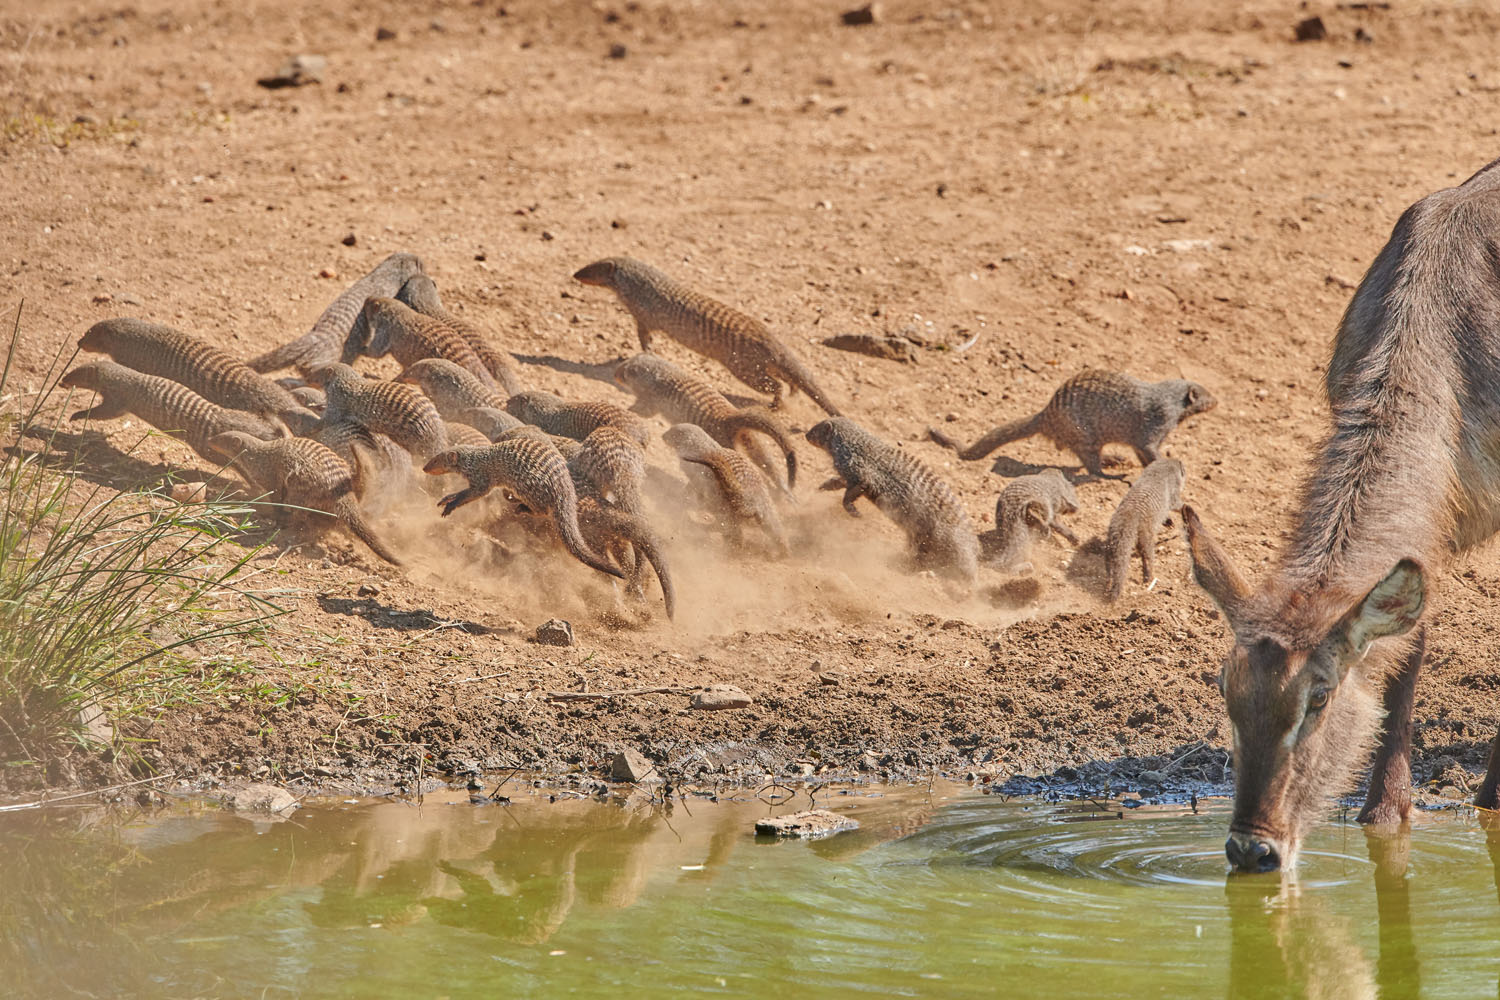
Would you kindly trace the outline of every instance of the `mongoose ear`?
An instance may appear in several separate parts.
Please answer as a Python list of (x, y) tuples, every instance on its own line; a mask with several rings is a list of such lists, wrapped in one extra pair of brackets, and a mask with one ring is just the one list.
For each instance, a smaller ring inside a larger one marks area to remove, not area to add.
[(1213, 539), (1192, 507), (1184, 505), (1181, 509), (1182, 524), (1189, 547), (1195, 581), (1205, 590), (1231, 622), (1235, 620), (1251, 589), (1222, 547)]
[(1413, 560), (1403, 558), (1365, 597), (1345, 618), (1340, 626), (1350, 654), (1349, 663), (1361, 657), (1375, 639), (1403, 634), (1411, 629), (1420, 618), (1425, 607), (1425, 579), (1421, 567)]
[(1186, 402), (1190, 405), (1196, 404), (1200, 398), (1201, 390), (1199, 386), (1195, 384), (1190, 384), (1187, 391)]

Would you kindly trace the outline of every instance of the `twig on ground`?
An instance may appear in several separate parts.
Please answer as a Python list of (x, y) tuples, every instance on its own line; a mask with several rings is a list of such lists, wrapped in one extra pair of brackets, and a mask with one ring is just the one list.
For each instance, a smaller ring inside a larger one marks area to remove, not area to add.
[(689, 694), (702, 689), (698, 687), (685, 687), (666, 686), (646, 688), (609, 690), (596, 692), (558, 691), (548, 691), (545, 700), (558, 701), (597, 700), (618, 697), (654, 694)]
[(23, 803), (0, 806), (0, 813), (20, 811), (42, 808), (70, 800), (100, 795), (139, 785), (166, 780), (175, 777), (175, 771), (169, 773), (96, 789)]

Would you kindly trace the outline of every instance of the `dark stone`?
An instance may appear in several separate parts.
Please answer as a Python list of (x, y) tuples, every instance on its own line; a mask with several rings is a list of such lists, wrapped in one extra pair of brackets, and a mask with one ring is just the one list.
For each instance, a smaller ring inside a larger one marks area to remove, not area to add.
[(1320, 41), (1325, 40), (1329, 35), (1321, 17), (1313, 16), (1299, 22), (1295, 27), (1295, 37), (1297, 42)]
[(841, 15), (841, 22), (847, 26), (860, 26), (873, 25), (880, 19), (882, 11), (879, 4), (873, 2), (861, 7), (845, 11)]

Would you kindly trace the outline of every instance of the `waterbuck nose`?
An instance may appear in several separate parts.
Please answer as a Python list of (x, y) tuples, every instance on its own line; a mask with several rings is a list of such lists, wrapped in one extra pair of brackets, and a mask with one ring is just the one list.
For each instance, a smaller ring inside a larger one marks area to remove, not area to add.
[(1269, 842), (1258, 840), (1242, 840), (1232, 834), (1225, 842), (1225, 852), (1228, 859), (1234, 866), (1242, 871), (1262, 873), (1279, 870), (1281, 864), (1279, 854)]

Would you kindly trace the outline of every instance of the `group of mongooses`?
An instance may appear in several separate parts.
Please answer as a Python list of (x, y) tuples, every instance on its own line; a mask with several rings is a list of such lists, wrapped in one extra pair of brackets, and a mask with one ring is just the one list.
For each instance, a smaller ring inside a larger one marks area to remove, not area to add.
[[(916, 564), (969, 585), (984, 562), (1010, 572), (1023, 566), (1030, 544), (1055, 533), (1078, 543), (1059, 518), (1078, 509), (1074, 486), (1056, 469), (1014, 479), (999, 495), (993, 531), (979, 537), (955, 492), (928, 465), (842, 415), (803, 361), (756, 319), (696, 292), (648, 265), (624, 256), (596, 261), (573, 275), (579, 282), (612, 290), (634, 320), (643, 352), (659, 332), (717, 363), (772, 402), (738, 407), (713, 385), (651, 352), (618, 363), (614, 382), (635, 397), (629, 408), (598, 400), (572, 400), (524, 386), (510, 358), (473, 325), (446, 311), (419, 258), (396, 252), (339, 296), (302, 337), (245, 363), (186, 333), (133, 318), (97, 322), (78, 342), (81, 349), (110, 356), (69, 371), (60, 384), (98, 394), (98, 401), (73, 419), (102, 419), (132, 413), (216, 463), (232, 466), (257, 490), (280, 504), (333, 516), (387, 562), (400, 561), (367, 521), (360, 502), (387, 483), (410, 481), (414, 470), (462, 477), (468, 485), (438, 501), (443, 516), (499, 488), (517, 512), (535, 515), (568, 553), (599, 572), (624, 579), (641, 599), (647, 565), (656, 572), (669, 616), (675, 593), (659, 532), (649, 523), (648, 485), (670, 476), (648, 465), (655, 416), (671, 425), (661, 436), (713, 517), (739, 544), (752, 524), (780, 557), (793, 550), (777, 504), (794, 502), (799, 464), (792, 437), (777, 415), (788, 391), (804, 393), (829, 415), (803, 436), (828, 455), (835, 473), (821, 488), (843, 490), (843, 508), (857, 517), (862, 496), (903, 529)], [(1203, 386), (1180, 380), (1150, 383), (1108, 371), (1086, 371), (1064, 382), (1040, 414), (999, 426), (965, 449), (933, 429), (929, 436), (966, 459), (980, 459), (1007, 442), (1038, 434), (1077, 454), (1089, 474), (1102, 475), (1102, 446), (1128, 444), (1146, 468), (1116, 511), (1107, 531), (1108, 598), (1120, 596), (1130, 556), (1139, 553), (1149, 582), (1156, 531), (1181, 501), (1183, 464), (1159, 457), (1163, 440), (1180, 422), (1216, 404)], [(403, 367), (394, 381), (368, 377), (351, 366), (360, 358), (390, 355)], [(264, 373), (293, 365), (302, 377), (273, 380)]]

